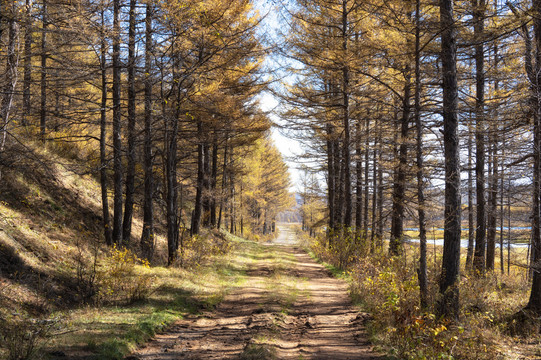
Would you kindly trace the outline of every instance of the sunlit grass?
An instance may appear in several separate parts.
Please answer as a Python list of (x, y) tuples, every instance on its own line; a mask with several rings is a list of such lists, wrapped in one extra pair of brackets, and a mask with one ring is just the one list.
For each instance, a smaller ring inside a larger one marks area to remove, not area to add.
[[(402, 359), (458, 358), (463, 359), (533, 359), (538, 357), (535, 344), (540, 344), (538, 324), (534, 326), (537, 330), (533, 331), (528, 326), (527, 315), (517, 317), (527, 303), (530, 286), (527, 277), (525, 249), (512, 249), (510, 270), (507, 274), (507, 249), (504, 248), (504, 273), (500, 273), (500, 250), (496, 248), (495, 269), (480, 277), (464, 270), (466, 249), (462, 249), (460, 291), (460, 319), (456, 324), (437, 317), (437, 306), (439, 290), (438, 281), (441, 271), (442, 246), (434, 246), (429, 240), (427, 252), (429, 287), (429, 308), (421, 309), (419, 305), (419, 289), (416, 271), (419, 259), (419, 244), (412, 242), (404, 244), (404, 250), (401, 256), (389, 259), (385, 249), (372, 254), (360, 254), (345, 272), (332, 265), (326, 264), (328, 269), (349, 279), (352, 298), (374, 317), (367, 325), (372, 341), (378, 348)], [(339, 259), (334, 252), (330, 252), (307, 237), (303, 236), (307, 244), (311, 244), (319, 258), (331, 262)]]
[(197, 314), (203, 311), (213, 309), (229, 291), (245, 282), (245, 271), (252, 259), (244, 252), (251, 247), (250, 243), (233, 240), (236, 249), (230, 254), (214, 258), (206, 264), (200, 266), (196, 269), (188, 270), (179, 268), (149, 267), (137, 266), (136, 271), (152, 276), (156, 281), (153, 285), (155, 291), (144, 301), (126, 306), (85, 307), (62, 315), (68, 319), (68, 332), (54, 339), (49, 349), (62, 349), (79, 352), (100, 359), (120, 359), (137, 346), (148, 340), (156, 333), (162, 331), (175, 321), (187, 314)]

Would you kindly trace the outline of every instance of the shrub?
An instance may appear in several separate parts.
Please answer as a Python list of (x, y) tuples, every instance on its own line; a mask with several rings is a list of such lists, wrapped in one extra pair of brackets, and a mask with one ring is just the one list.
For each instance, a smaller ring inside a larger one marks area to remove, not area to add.
[(133, 252), (125, 248), (118, 249), (115, 245), (105, 257), (100, 260), (97, 272), (98, 294), (98, 303), (105, 302), (123, 302), (132, 303), (136, 301), (146, 299), (155, 290), (152, 285), (154, 277), (144, 271), (150, 267), (149, 261), (138, 258)]
[(227, 239), (225, 235), (218, 231), (214, 231), (212, 232), (204, 233), (199, 235), (195, 235), (183, 240), (178, 257), (180, 265), (185, 268), (195, 268), (201, 265), (212, 256), (224, 255), (230, 252), (233, 244)]
[(4, 348), (7, 352), (7, 360), (28, 360), (41, 358), (40, 352), (50, 338), (54, 335), (53, 331), (58, 328), (59, 322), (59, 318), (45, 319), (36, 319), (21, 313), (15, 313), (3, 316), (0, 320), (0, 347)]
[[(374, 341), (385, 346), (390, 353), (401, 359), (495, 359), (504, 358), (496, 344), (499, 333), (496, 312), (503, 313), (509, 308), (509, 304), (494, 306), (501, 302), (501, 290), (495, 275), (480, 279), (465, 279), (460, 288), (463, 306), (460, 322), (452, 323), (435, 315), (435, 307), (420, 309), (419, 290), (416, 267), (406, 263), (405, 256), (390, 257), (379, 249), (368, 255), (364, 246), (355, 242), (349, 232), (341, 232), (331, 237), (330, 247), (326, 237), (311, 239), (303, 237), (305, 243), (319, 259), (345, 270), (350, 278), (350, 290), (353, 297), (361, 302), (365, 310), (371, 313), (371, 320), (367, 325)], [(437, 271), (429, 271), (429, 304), (437, 304), (438, 288)], [(418, 260), (418, 252), (416, 248), (409, 248), (403, 253)]]

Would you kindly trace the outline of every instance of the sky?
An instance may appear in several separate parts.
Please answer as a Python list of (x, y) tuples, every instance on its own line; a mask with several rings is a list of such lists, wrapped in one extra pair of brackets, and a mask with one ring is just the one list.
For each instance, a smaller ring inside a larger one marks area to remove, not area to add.
[[(300, 172), (297, 168), (299, 164), (294, 159), (303, 152), (299, 142), (284, 135), (277, 126), (273, 126), (271, 130), (271, 137), (289, 167), (291, 182), (290, 192), (298, 192), (300, 189)], [(280, 15), (279, 9), (281, 2), (280, 0), (255, 0), (256, 6), (261, 15), (266, 15), (262, 27), (264, 33), (272, 38), (281, 26), (279, 19)], [(269, 116), (274, 124), (278, 124), (283, 126), (287, 123), (279, 117), (279, 111), (281, 105), (279, 99), (269, 92), (264, 92), (259, 98), (261, 109), (266, 112), (270, 112)], [(276, 55), (270, 55), (266, 62), (268, 67), (276, 66), (277, 62), (272, 57)]]
[[(277, 126), (273, 126), (271, 130), (271, 136), (274, 143), (281, 153), (289, 168), (291, 183), (290, 191), (297, 192), (300, 190), (300, 172), (297, 168), (298, 164), (295, 159), (299, 155), (303, 152), (300, 144), (297, 140), (289, 138), (282, 134)], [(262, 110), (266, 112), (271, 111), (269, 115), (274, 124), (284, 124), (284, 120), (280, 118), (276, 111), (272, 112), (272, 110), (277, 110), (281, 106), (279, 101), (273, 94), (266, 92), (259, 98)]]

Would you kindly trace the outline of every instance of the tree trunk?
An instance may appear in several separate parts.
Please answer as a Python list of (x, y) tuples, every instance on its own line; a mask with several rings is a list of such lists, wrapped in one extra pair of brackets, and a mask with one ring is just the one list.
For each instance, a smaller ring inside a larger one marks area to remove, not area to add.
[(500, 242), (500, 268), (501, 274), (504, 274), (504, 189), (505, 191), (504, 184), (504, 169), (505, 149), (505, 141), (503, 141), (502, 148), (502, 156), (500, 182)]
[(445, 207), (444, 216), (445, 220), (444, 231), (444, 245), (442, 263), (442, 271), (440, 279), (440, 292), (441, 296), (440, 309), (440, 315), (451, 318), (458, 318), (459, 310), (459, 288), (460, 252), (461, 222), (460, 171), (458, 127), (458, 118), (457, 114), (458, 102), (458, 95), (456, 61), (456, 26), (453, 16), (453, 0), (440, 0), (440, 22), (442, 50), (441, 54), (443, 81), (443, 124), (445, 167)]
[(141, 237), (141, 246), (143, 257), (151, 262), (154, 252), (154, 210), (153, 206), (154, 184), (152, 141), (153, 134), (152, 123), (152, 78), (151, 74), (152, 68), (153, 34), (152, 24), (153, 14), (153, 7), (151, 3), (147, 3), (146, 7), (145, 28), (145, 80), (144, 84), (145, 88), (144, 93), (144, 174), (145, 178), (144, 183), (143, 222), (143, 229)]
[(399, 151), (398, 158), (399, 162), (395, 171), (393, 190), (392, 218), (391, 231), (389, 245), (389, 254), (393, 256), (399, 255), (402, 248), (403, 228), (406, 178), (408, 135), (410, 115), (410, 102), (411, 78), (409, 65), (407, 65), (404, 74), (405, 79), (402, 112), (402, 117), (400, 123)]
[(473, 206), (473, 182), (472, 165), (473, 167), (472, 158), (472, 132), (468, 130), (468, 144), (467, 142), (468, 150), (468, 181), (467, 179), (468, 187), (468, 241), (466, 263), (466, 270), (471, 271), (473, 264), (473, 257), (475, 241), (475, 236)]
[(363, 226), (362, 241), (365, 246), (367, 245), (368, 223), (369, 195), (369, 164), (370, 126), (370, 113), (369, 113), (365, 122), (365, 139), (364, 160), (365, 164), (364, 171), (364, 201), (363, 222)]
[(212, 162), (210, 182), (210, 190), (209, 194), (210, 200), (210, 227), (215, 228), (217, 224), (216, 211), (216, 188), (217, 180), (218, 158), (218, 146), (217, 139), (216, 135), (213, 142), (212, 155)]
[[(233, 168), (230, 172), (229, 180), (230, 180), (230, 217), (230, 232), (235, 234), (235, 225), (236, 221), (235, 214), (235, 174)], [(230, 164), (234, 163), (233, 162), (233, 145), (230, 145)], [(243, 231), (243, 219), (241, 213), (241, 235)], [(242, 188), (241, 193), (242, 195)], [(242, 187), (242, 182), (241, 185)]]
[[(349, 114), (350, 110), (349, 105), (349, 84), (350, 80), (349, 69), (349, 64), (345, 63), (342, 70), (343, 80), (342, 88), (343, 102), (343, 123), (344, 129), (343, 158), (344, 173), (343, 177), (344, 191), (344, 205), (345, 209), (343, 222), (345, 229), (349, 229), (352, 224), (352, 207), (350, 161), (350, 121)], [(344, 57), (347, 61), (348, 43), (348, 17), (347, 0), (342, 0), (342, 45), (344, 53)]]
[(377, 150), (379, 146), (379, 139), (378, 122), (376, 117), (374, 128), (377, 133), (377, 136), (375, 136), (373, 151), (372, 168), (372, 213), (371, 232), (370, 249), (370, 253), (374, 253), (375, 249), (375, 242), (376, 238), (377, 216), (377, 179), (378, 166), (377, 161)]
[(205, 156), (204, 152), (205, 146), (202, 139), (203, 133), (202, 125), (201, 121), (198, 121), (198, 136), (200, 140), (198, 147), (197, 175), (196, 191), (196, 195), (193, 215), (192, 222), (192, 228), (191, 230), (192, 234), (198, 234), (200, 229), (201, 219), (203, 208), (203, 202), (204, 180), (204, 156)]
[(180, 89), (178, 89), (177, 101), (175, 114), (172, 120), (172, 125), (168, 133), (167, 140), (168, 147), (166, 163), (167, 191), (166, 213), (167, 219), (167, 232), (168, 254), (168, 265), (172, 265), (177, 257), (179, 231), (178, 226), (178, 191), (177, 168), (178, 163), (177, 154), (177, 142), (180, 111)]
[(494, 271), (495, 257), (496, 229), (497, 194), (498, 180), (498, 167), (499, 167), (497, 155), (497, 140), (494, 135), (491, 147), (491, 166), (489, 182), (489, 187), (490, 191), (489, 196), (489, 207), (487, 225), (487, 243), (486, 266), (487, 270)]
[(113, 16), (113, 52), (112, 56), (113, 68), (113, 82), (112, 86), (113, 108), (113, 168), (114, 174), (113, 178), (114, 186), (114, 205), (113, 228), (113, 242), (118, 245), (121, 245), (122, 237), (122, 231), (123, 193), (122, 195), (123, 185), (122, 145), (121, 130), (121, 98), (120, 94), (121, 90), (120, 86), (121, 78), (120, 47), (120, 0), (113, 0), (114, 11)]
[(47, 56), (47, 31), (48, 26), (47, 11), (47, 1), (43, 0), (42, 7), (42, 25), (41, 48), (41, 74), (40, 89), (41, 93), (40, 114), (40, 134), (42, 141), (44, 141), (46, 132), (47, 112), (46, 114), (47, 106)]
[(335, 206), (335, 219), (340, 231), (343, 231), (344, 225), (344, 207), (345, 203), (344, 198), (344, 192), (345, 176), (343, 156), (344, 153), (343, 148), (340, 148), (340, 141), (336, 138), (334, 147), (335, 147), (334, 157), (335, 173), (335, 184), (337, 196), (334, 198), (336, 199)]
[(330, 123), (326, 125), (327, 135), (327, 171), (328, 213), (329, 213), (328, 230), (329, 235), (332, 235), (335, 230), (336, 226), (335, 219), (335, 198), (336, 194), (335, 190), (336, 188), (335, 179), (334, 148), (334, 143), (333, 139), (334, 133), (333, 127)]
[[(536, 48), (535, 67), (535, 73), (533, 73), (533, 91), (534, 135), (533, 149), (534, 161), (533, 173), (534, 171), (533, 194), (532, 235), (532, 260), (530, 265), (532, 270), (532, 287), (527, 309), (534, 311), (537, 314), (541, 314), (541, 238), (540, 207), (541, 183), (540, 179), (541, 165), (541, 72), (541, 17), (535, 16), (533, 21), (534, 25), (534, 35)], [(534, 14), (541, 14), (541, 0), (533, 0), (532, 5), (532, 10)]]
[(204, 227), (208, 228), (210, 224), (210, 198), (209, 194), (210, 188), (210, 174), (211, 170), (210, 157), (210, 150), (209, 145), (206, 139), (203, 144), (203, 174), (202, 197), (202, 206), (203, 210), (202, 213), (202, 222)]
[(378, 162), (381, 166), (378, 166), (378, 185), (377, 189), (378, 193), (378, 205), (377, 203), (378, 210), (377, 219), (378, 219), (376, 239), (378, 249), (383, 249), (383, 231), (385, 223), (383, 216), (384, 191), (383, 182), (383, 170), (381, 165), (383, 160), (382, 141), (382, 137), (381, 130), (378, 130)]
[(475, 38), (478, 42), (475, 48), (476, 78), (476, 104), (475, 108), (476, 128), (476, 197), (477, 203), (476, 236), (475, 249), (473, 263), (474, 270), (479, 274), (483, 274), (486, 269), (486, 224), (485, 201), (485, 129), (484, 102), (484, 87), (485, 83), (484, 68), (484, 58), (482, 37), (484, 30), (484, 8), (485, 4), (484, 0), (473, 0), (474, 12), (473, 11), (474, 20), (474, 28)]
[(229, 146), (228, 141), (228, 137), (226, 137), (224, 149), (224, 155), (222, 171), (222, 180), (220, 200), (219, 214), (218, 217), (217, 228), (220, 229), (222, 221), (223, 209), (224, 204), (225, 200), (224, 198), (225, 196), (225, 192), (227, 181), (227, 170), (228, 150)]
[(18, 40), (19, 26), (16, 19), (16, 15), (17, 11), (16, 6), (16, 2), (13, 2), (9, 10), (8, 27), (8, 38), (6, 62), (5, 75), (5, 85), (3, 89), (3, 95), (1, 105), (0, 114), (2, 121), (0, 124), (0, 154), (4, 149), (7, 137), (8, 128), (15, 90), (18, 77), (18, 58), (16, 49)]
[[(361, 144), (362, 139), (361, 134), (361, 120), (358, 118), (356, 126), (356, 188), (355, 215), (355, 219), (356, 241), (360, 242), (362, 234), (362, 208), (363, 210), (362, 204), (363, 190), (362, 183), (363, 179), (362, 156), (362, 148)], [(362, 243), (359, 245), (364, 246)]]
[(105, 241), (107, 245), (112, 246), (113, 244), (113, 240), (110, 222), (110, 218), (107, 185), (107, 156), (106, 152), (107, 128), (107, 112), (106, 108), (107, 104), (107, 65), (106, 61), (107, 51), (107, 44), (105, 36), (105, 11), (103, 2), (102, 0), (101, 19), (101, 52), (100, 56), (101, 84), (101, 98), (100, 121), (100, 180), (101, 190), (102, 210), (103, 222)]
[(421, 118), (421, 71), (420, 67), (421, 63), (420, 59), (421, 55), (420, 44), (420, 0), (416, 0), (415, 23), (415, 80), (414, 103), (414, 116), (416, 127), (416, 137), (417, 187), (418, 209), (419, 227), (420, 253), (418, 273), (418, 277), (420, 292), (420, 302), (421, 308), (426, 309), (428, 306), (428, 290), (427, 267), (427, 247), (425, 206), (424, 185), (424, 168), (423, 149), (422, 145), (423, 141), (423, 126)]
[(128, 52), (128, 129), (128, 138), (126, 179), (125, 190), (125, 202), (123, 226), (123, 245), (127, 247), (130, 242), (133, 213), (135, 186), (136, 146), (136, 138), (135, 125), (136, 117), (135, 108), (136, 102), (135, 79), (135, 55), (135, 42), (136, 10), (137, 0), (130, 0), (129, 19)]
[(32, 60), (32, 40), (33, 32), (32, 25), (31, 0), (26, 0), (25, 28), (24, 43), (24, 60), (23, 91), (23, 107), (22, 122), (23, 126), (28, 126), (28, 119), (31, 113), (31, 102), (30, 98), (31, 94), (31, 88)]

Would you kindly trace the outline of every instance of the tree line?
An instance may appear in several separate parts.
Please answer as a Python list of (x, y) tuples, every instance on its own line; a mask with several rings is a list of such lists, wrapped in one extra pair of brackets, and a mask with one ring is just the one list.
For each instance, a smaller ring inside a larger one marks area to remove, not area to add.
[[(264, 33), (260, 30), (262, 17), (248, 0), (223, 1), (63, 0), (27, 0), (0, 2), (1, 73), (2, 99), (0, 107), (0, 165), (8, 172), (20, 155), (21, 143), (38, 140), (46, 147), (68, 148), (83, 165), (82, 171), (93, 174), (101, 185), (101, 218), (105, 243), (109, 245), (139, 247), (144, 258), (151, 260), (155, 252), (157, 224), (164, 218), (169, 264), (174, 263), (185, 228), (195, 237), (203, 229), (226, 228), (234, 233), (268, 234), (273, 231), (276, 214), (290, 203), (288, 169), (270, 138), (271, 119), (259, 107), (258, 96), (267, 87), (268, 77), (262, 65), (267, 49)], [(133, 234), (133, 219), (137, 214), (143, 218), (143, 234)]]
[[(284, 76), (285, 87), (277, 90), (286, 105), (282, 115), (307, 150), (303, 158), (307, 167), (304, 195), (303, 224), (311, 232), (324, 228), (329, 248), (350, 238), (360, 254), (369, 254), (382, 249), (384, 237), (389, 239), (388, 256), (401, 256), (406, 235), (405, 222), (418, 229), (421, 255), (417, 261), (421, 306), (427, 306), (427, 221), (445, 229), (440, 281), (440, 313), (452, 317), (458, 316), (459, 303), (460, 243), (464, 227), (468, 240), (466, 270), (480, 276), (495, 269), (496, 242), (503, 248), (503, 227), (531, 226), (529, 259), (532, 287), (528, 308), (541, 313), (539, 261), (541, 241), (540, 222), (539, 69), (541, 65), (541, 2), (464, 1), (442, 0), (437, 3), (418, 0), (396, 1), (321, 0), (313, 1), (299, 0), (287, 4), (284, 16), (288, 24), (281, 50), (283, 65), (295, 76)], [(504, 262), (502, 249), (500, 265), (503, 273)], [(313, 216), (317, 207), (321, 215)]]

